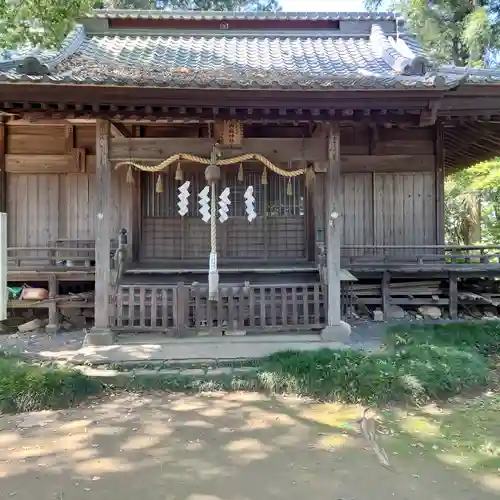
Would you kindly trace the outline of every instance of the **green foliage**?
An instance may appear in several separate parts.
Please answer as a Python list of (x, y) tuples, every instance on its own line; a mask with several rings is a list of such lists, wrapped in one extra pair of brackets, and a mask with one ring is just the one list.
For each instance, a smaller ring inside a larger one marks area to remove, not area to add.
[(430, 399), (447, 397), (477, 387), (483, 386), (487, 383), (489, 370), (485, 359), (472, 351), (464, 351), (452, 346), (422, 345), (411, 345), (405, 348), (377, 355), (369, 355), (361, 352), (349, 350), (325, 350), (314, 352), (289, 352), (275, 354), (265, 361), (258, 374), (259, 383), (264, 389), (274, 392), (290, 392), (348, 403), (364, 403), (373, 404), (400, 401), (416, 404), (420, 404)]
[(482, 243), (497, 244), (500, 239), (500, 157), (477, 164), (469, 168), (457, 172), (447, 177), (445, 184), (445, 197), (446, 201), (445, 224), (447, 239), (450, 243), (465, 244), (470, 244), (481, 239)]
[(90, 394), (99, 393), (102, 389), (101, 383), (89, 378), (76, 371), (57, 368), (50, 368), (37, 365), (30, 365), (8, 357), (0, 357), (0, 413), (6, 413), (30, 411), (68, 407), (74, 404)]
[[(393, 8), (402, 13), (406, 19), (411, 30), (415, 32), (426, 51), (438, 63), (452, 63), (459, 66), (491, 66), (492, 53), (500, 47), (500, 22), (499, 18), (500, 6), (500, 0), (395, 0), (392, 4)], [(375, 9), (384, 4), (383, 0), (364, 0), (368, 9)]]
[(0, 0), (0, 48), (17, 47), (24, 44), (49, 46), (48, 47), (56, 46), (63, 40), (65, 35), (72, 29), (76, 18), (90, 11), (94, 4), (94, 0)]
[(280, 9), (277, 0), (125, 0), (109, 0), (105, 1), (87, 0), (0, 0), (0, 49), (16, 48), (25, 45), (49, 47), (57, 47), (74, 26), (77, 19), (87, 14), (94, 8), (160, 9), (165, 10), (204, 10), (227, 11), (271, 11)]
[(483, 322), (470, 322), (448, 323), (429, 325), (411, 325), (389, 327), (386, 341), (389, 348), (395, 351), (417, 345), (451, 346), (464, 350), (473, 350), (484, 356), (494, 355), (500, 353), (500, 322), (494, 321), (487, 321)]

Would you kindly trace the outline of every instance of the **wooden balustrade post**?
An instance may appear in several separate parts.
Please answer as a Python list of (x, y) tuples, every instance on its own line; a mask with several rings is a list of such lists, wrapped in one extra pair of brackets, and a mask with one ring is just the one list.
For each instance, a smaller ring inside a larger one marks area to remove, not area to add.
[(322, 331), (322, 338), (331, 341), (343, 342), (348, 340), (351, 330), (350, 325), (341, 320), (341, 282), (340, 278), (341, 272), (340, 266), (341, 258), (342, 218), (343, 209), (341, 205), (340, 170), (340, 137), (338, 125), (329, 125), (327, 137), (328, 161), (327, 172), (325, 178), (325, 225), (326, 229), (325, 240), (326, 244), (327, 290), (327, 319), (325, 327)]
[(449, 277), (449, 313), (450, 319), (454, 320), (458, 318), (458, 301), (457, 280), (457, 276), (454, 272), (450, 272)]
[(94, 326), (86, 336), (85, 344), (92, 345), (110, 345), (113, 341), (113, 336), (110, 327), (110, 284), (111, 264), (110, 260), (111, 246), (110, 241), (111, 205), (110, 201), (111, 193), (111, 171), (109, 159), (109, 140), (110, 126), (109, 121), (98, 119), (96, 123), (96, 185), (95, 258), (96, 263), (95, 276), (94, 313), (95, 319)]

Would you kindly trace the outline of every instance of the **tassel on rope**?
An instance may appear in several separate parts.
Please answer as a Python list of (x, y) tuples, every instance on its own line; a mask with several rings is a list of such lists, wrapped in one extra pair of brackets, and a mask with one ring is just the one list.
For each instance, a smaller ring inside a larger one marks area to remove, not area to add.
[(305, 177), (305, 182), (307, 189), (311, 189), (315, 181), (315, 176), (314, 167), (310, 166), (306, 168)]
[(177, 164), (177, 168), (175, 174), (175, 180), (181, 182), (183, 181), (183, 172), (181, 168), (181, 165), (180, 160)]
[(263, 185), (267, 185), (268, 183), (267, 167), (264, 167), (264, 168), (261, 179), (261, 184)]
[(160, 173), (157, 178), (156, 187), (155, 189), (156, 193), (162, 193), (164, 189), (163, 188), (163, 181), (162, 174)]
[(243, 165), (244, 164), (240, 163), (238, 173), (237, 179), (240, 183), (244, 181), (244, 176)]
[(293, 192), (291, 180), (291, 178), (289, 178), (287, 183), (287, 187), (286, 192), (287, 196), (292, 196)]
[(129, 165), (126, 176), (126, 183), (129, 184), (134, 184), (134, 179), (132, 166)]

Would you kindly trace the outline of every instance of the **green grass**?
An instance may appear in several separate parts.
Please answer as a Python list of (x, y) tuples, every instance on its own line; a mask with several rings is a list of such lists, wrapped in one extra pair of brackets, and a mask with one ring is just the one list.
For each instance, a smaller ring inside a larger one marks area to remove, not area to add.
[(83, 375), (77, 371), (61, 368), (47, 367), (35, 364), (29, 364), (12, 357), (1, 356), (0, 361), (0, 413), (11, 413), (49, 409), (57, 409), (72, 406), (91, 394), (96, 394), (103, 390), (101, 383)]
[(430, 325), (409, 324), (403, 326), (399, 325), (388, 329), (386, 340), (387, 345), (390, 349), (395, 350), (407, 347), (411, 345), (422, 345), (426, 344), (444, 346), (452, 346), (464, 350), (473, 350), (484, 356), (500, 354), (500, 321), (473, 321), (471, 322), (449, 323)]
[(383, 404), (398, 402), (421, 405), (431, 400), (441, 399), (486, 386), (490, 380), (490, 371), (486, 358), (477, 353), (448, 346), (414, 344), (404, 348), (376, 355), (350, 350), (287, 351), (274, 354), (264, 359), (247, 374), (239, 375), (227, 375), (210, 378), (209, 375), (195, 379), (180, 375), (161, 377), (136, 377), (126, 383), (127, 389), (156, 389), (173, 391), (234, 390), (255, 390), (271, 393), (289, 393), (312, 397), (316, 399), (340, 401), (346, 403)]
[[(467, 323), (401, 327), (390, 329), (387, 335), (387, 351), (376, 355), (352, 350), (285, 351), (251, 362), (252, 369), (247, 373), (234, 373), (211, 377), (208, 368), (203, 376), (193, 377), (178, 375), (122, 378), (124, 389), (159, 389), (171, 391), (236, 390), (252, 390), (270, 393), (292, 393), (323, 400), (380, 405), (397, 402), (421, 405), (433, 400), (442, 400), (456, 395), (486, 387), (494, 378), (490, 360), (500, 352), (500, 323), (494, 322)], [(14, 412), (71, 406), (89, 394), (94, 394), (103, 390), (102, 384), (74, 370), (30, 364), (8, 357), (0, 357), (0, 412)], [(234, 369), (242, 364), (235, 361)]]

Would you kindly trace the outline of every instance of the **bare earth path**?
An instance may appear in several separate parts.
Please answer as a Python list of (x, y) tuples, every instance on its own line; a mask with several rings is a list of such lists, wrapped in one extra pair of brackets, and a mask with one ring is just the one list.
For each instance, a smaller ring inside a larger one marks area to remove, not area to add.
[[(322, 408), (294, 398), (274, 399), (255, 394), (214, 394), (198, 395), (118, 395), (71, 410), (0, 417), (0, 499), (36, 500), (272, 500), (370, 500), (375, 499), (478, 500), (499, 498), (498, 484), (432, 460), (425, 460), (417, 455), (410, 458), (391, 457), (398, 474), (381, 467), (371, 452), (363, 450), (363, 443), (354, 431), (342, 431), (326, 422)], [(337, 415), (329, 410), (330, 421), (355, 418), (358, 410), (354, 408), (340, 408)]]

